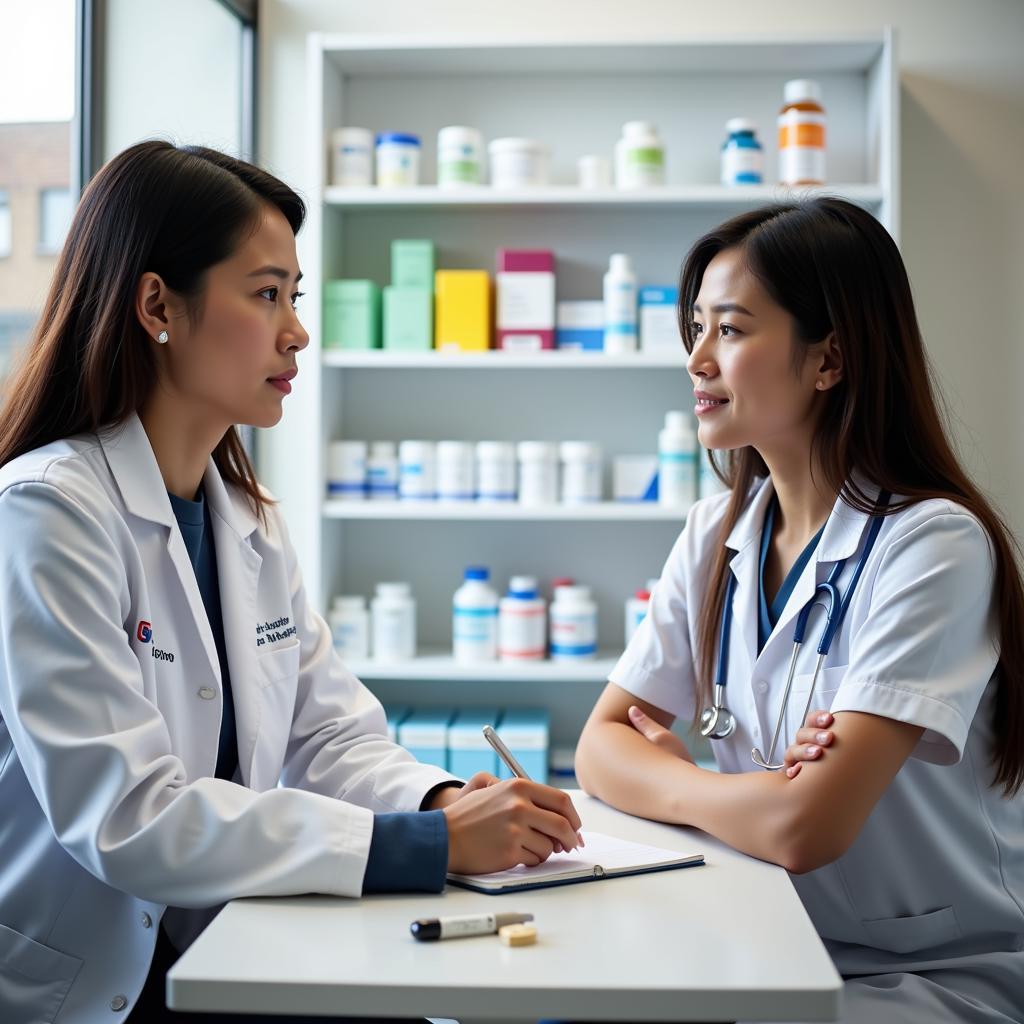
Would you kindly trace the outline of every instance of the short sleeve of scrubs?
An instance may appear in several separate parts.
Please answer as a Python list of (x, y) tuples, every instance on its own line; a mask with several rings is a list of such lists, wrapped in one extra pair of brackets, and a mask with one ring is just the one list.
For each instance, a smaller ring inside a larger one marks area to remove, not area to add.
[(962, 757), (970, 725), (997, 663), (993, 557), (988, 536), (978, 521), (963, 510), (921, 517), (910, 515), (887, 543), (875, 575), (866, 617), (851, 638), (849, 669), (832, 704), (831, 712), (860, 711), (921, 726), (926, 730), (912, 756), (934, 764), (956, 764)]
[(691, 649), (689, 611), (687, 605), (687, 578), (695, 563), (696, 528), (692, 527), (695, 516), (691, 513), (686, 526), (675, 543), (652, 595), (649, 609), (625, 651), (609, 675), (610, 681), (635, 696), (679, 718), (692, 718), (696, 704), (693, 656)]

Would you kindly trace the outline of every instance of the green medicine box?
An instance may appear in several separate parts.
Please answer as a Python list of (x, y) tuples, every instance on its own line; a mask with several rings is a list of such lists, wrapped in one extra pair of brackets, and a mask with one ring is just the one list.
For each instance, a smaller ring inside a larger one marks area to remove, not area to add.
[(411, 351), (427, 351), (433, 349), (433, 289), (389, 286), (383, 290), (384, 349)]
[(381, 290), (373, 281), (345, 279), (328, 281), (324, 284), (323, 344), (324, 348), (365, 350), (379, 348), (381, 344)]
[(408, 240), (400, 239), (392, 241), (391, 250), (391, 285), (400, 288), (425, 288), (433, 291), (435, 267), (435, 244), (429, 240)]

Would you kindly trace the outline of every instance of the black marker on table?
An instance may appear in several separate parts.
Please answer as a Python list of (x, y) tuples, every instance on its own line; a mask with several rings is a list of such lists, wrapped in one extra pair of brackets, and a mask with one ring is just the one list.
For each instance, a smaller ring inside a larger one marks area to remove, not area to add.
[(506, 925), (524, 923), (533, 920), (533, 913), (506, 913), (454, 916), (431, 919), (419, 919), (411, 923), (410, 930), (415, 939), (419, 941), (434, 941), (450, 938), (493, 934)]

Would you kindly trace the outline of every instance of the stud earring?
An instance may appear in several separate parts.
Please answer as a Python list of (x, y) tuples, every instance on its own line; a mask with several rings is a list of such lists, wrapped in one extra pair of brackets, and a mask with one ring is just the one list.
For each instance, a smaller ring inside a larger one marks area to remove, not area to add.
[(821, 391), (824, 387), (824, 382), (820, 380), (819, 379), (816, 383), (816, 388)]
[(161, 344), (166, 344), (169, 340), (169, 336), (167, 330), (163, 330), (159, 332), (156, 340)]

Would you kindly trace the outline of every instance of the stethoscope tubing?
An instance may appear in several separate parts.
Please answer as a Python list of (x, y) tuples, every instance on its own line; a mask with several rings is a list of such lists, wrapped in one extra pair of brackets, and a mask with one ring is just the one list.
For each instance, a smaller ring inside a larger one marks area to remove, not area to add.
[[(873, 515), (865, 543), (844, 598), (839, 594), (838, 583), (848, 559), (837, 560), (825, 581), (817, 585), (814, 593), (799, 612), (794, 628), (793, 644), (782, 701), (767, 757), (756, 746), (751, 752), (751, 758), (759, 767), (775, 771), (784, 767), (784, 763), (776, 764), (772, 761), (782, 731), (795, 673), (798, 656), (802, 646), (812, 608), (820, 602), (819, 594), (827, 598), (825, 627), (822, 631), (817, 648), (817, 657), (801, 720), (806, 719), (819, 675), (851, 601), (883, 522), (883, 515)], [(723, 702), (728, 670), (728, 651), (731, 632), (736, 576), (730, 572), (726, 587), (719, 637), (719, 653), (714, 684), (713, 705), (702, 714), (701, 734), (712, 739), (725, 738), (735, 732), (735, 718)], [(889, 493), (882, 491), (878, 502), (888, 506)], [(718, 727), (721, 719), (728, 727)]]

